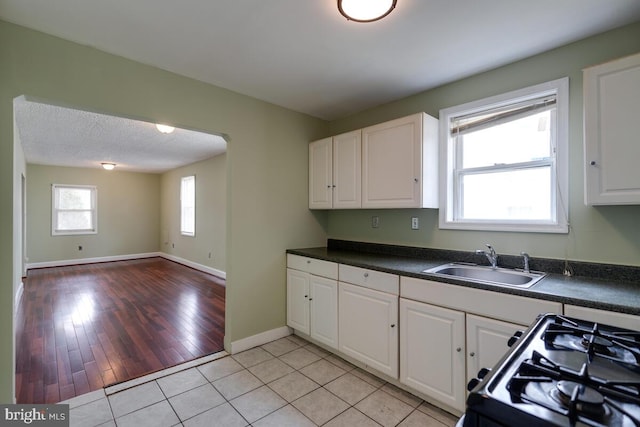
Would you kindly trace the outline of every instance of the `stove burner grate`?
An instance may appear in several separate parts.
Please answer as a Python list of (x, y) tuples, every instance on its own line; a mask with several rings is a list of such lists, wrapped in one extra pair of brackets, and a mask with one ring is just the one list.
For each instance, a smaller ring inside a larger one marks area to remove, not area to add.
[(556, 385), (555, 389), (552, 389), (551, 396), (563, 406), (569, 409), (570, 413), (576, 414), (580, 413), (584, 413), (589, 416), (601, 419), (606, 413), (604, 402), (604, 396), (595, 389), (573, 381), (560, 380)]
[(592, 334), (584, 334), (582, 337), (581, 344), (588, 352), (592, 347), (594, 353), (604, 354), (609, 355), (615, 355), (615, 351), (611, 348), (615, 345), (613, 342), (601, 336)]
[(507, 388), (514, 403), (530, 402), (544, 407), (559, 414), (566, 416), (574, 423), (579, 420), (587, 425), (599, 426), (608, 425), (615, 425), (640, 427), (640, 415), (638, 411), (640, 400), (638, 393), (638, 382), (621, 384), (598, 379), (589, 375), (588, 362), (584, 363), (579, 372), (561, 366), (534, 350), (531, 358), (521, 363), (516, 374), (508, 381)]
[(542, 336), (547, 348), (552, 349), (570, 349), (586, 352), (592, 358), (597, 355), (640, 365), (640, 333), (630, 331), (626, 332), (605, 330), (597, 323), (593, 323), (588, 326), (579, 324), (562, 316), (557, 316), (554, 322), (549, 324), (544, 331)]

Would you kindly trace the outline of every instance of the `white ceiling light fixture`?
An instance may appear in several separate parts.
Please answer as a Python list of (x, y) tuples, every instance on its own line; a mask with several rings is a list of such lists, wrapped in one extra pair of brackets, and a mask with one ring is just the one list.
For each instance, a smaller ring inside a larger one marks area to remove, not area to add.
[(364, 23), (377, 21), (383, 18), (392, 12), (396, 5), (397, 0), (337, 0), (338, 9), (343, 16), (352, 21)]
[(156, 124), (156, 126), (157, 130), (161, 132), (161, 133), (168, 134), (172, 133), (175, 129), (175, 127), (167, 125), (161, 124)]
[(115, 167), (116, 166), (115, 163), (101, 163), (103, 169), (108, 170), (113, 170)]

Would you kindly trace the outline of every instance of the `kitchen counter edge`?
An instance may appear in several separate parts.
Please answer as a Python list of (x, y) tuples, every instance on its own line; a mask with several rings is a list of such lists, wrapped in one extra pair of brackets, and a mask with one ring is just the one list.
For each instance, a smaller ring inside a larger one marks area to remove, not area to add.
[(479, 289), (522, 296), (603, 310), (636, 315), (640, 315), (640, 284), (597, 278), (566, 276), (559, 274), (548, 273), (546, 277), (528, 289), (476, 283), (438, 276), (422, 271), (453, 261), (444, 259), (426, 259), (337, 249), (330, 249), (326, 247), (317, 247), (313, 248), (288, 249), (286, 253), (334, 262), (388, 273)]

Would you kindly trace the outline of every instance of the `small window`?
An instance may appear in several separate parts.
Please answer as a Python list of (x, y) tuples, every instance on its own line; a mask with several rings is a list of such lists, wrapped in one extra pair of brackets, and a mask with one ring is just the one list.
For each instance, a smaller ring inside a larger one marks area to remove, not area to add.
[(188, 236), (195, 236), (195, 176), (188, 176), (181, 179), (181, 191), (180, 195), (181, 209), (181, 234)]
[(447, 109), (441, 111), (441, 145), (444, 158), (442, 164), (442, 199), (440, 215), (440, 228), (510, 231), (568, 232), (566, 199), (568, 186), (568, 79), (562, 79), (521, 90)]
[(69, 185), (60, 185), (54, 184), (52, 187), (52, 235), (64, 235), (97, 234), (97, 188), (93, 186)]

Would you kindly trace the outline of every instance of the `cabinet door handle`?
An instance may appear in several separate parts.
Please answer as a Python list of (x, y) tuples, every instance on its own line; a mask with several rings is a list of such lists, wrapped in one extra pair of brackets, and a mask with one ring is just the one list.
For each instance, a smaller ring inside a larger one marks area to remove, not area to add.
[(306, 261), (308, 265), (309, 264), (311, 263), (311, 260), (308, 260)]
[(366, 279), (369, 275), (369, 273), (367, 272), (366, 273), (365, 271), (364, 276)]
[(304, 298), (308, 298), (308, 295), (305, 295)]
[(476, 356), (475, 355), (475, 352), (471, 352), (470, 355), (472, 357)]
[(595, 166), (596, 165), (596, 161), (594, 160), (593, 159), (590, 163), (591, 166)]
[(457, 353), (461, 352), (462, 348), (461, 350), (461, 347), (457, 347), (456, 350), (456, 352), (459, 352)]
[(417, 183), (418, 183), (418, 178), (414, 178), (414, 182)]
[(394, 328), (396, 325), (395, 324), (391, 324), (391, 328)]
[(309, 298), (309, 301), (312, 301), (313, 299), (314, 298)]

